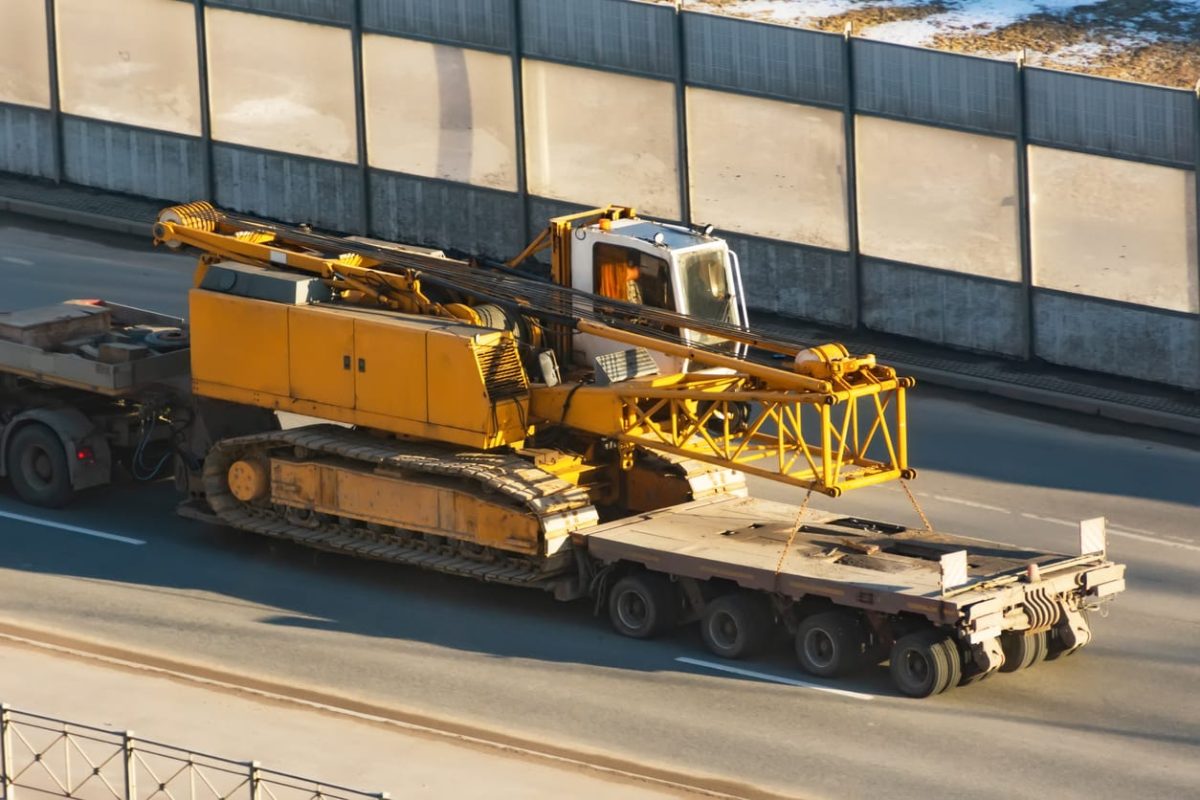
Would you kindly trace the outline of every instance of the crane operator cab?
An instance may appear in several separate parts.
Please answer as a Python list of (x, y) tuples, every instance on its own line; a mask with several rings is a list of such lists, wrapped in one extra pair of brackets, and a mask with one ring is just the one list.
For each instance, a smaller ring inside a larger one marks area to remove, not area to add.
[[(575, 228), (571, 245), (572, 287), (595, 295), (679, 313), (714, 322), (743, 326), (747, 323), (744, 297), (737, 259), (724, 240), (711, 235), (711, 226), (698, 230), (635, 218), (607, 219)], [(596, 357), (624, 349), (628, 346), (587, 334), (575, 336), (575, 359), (590, 366)], [(718, 345), (732, 352), (739, 345), (698, 331), (670, 329), (671, 334), (681, 333), (684, 343), (705, 346)], [(688, 360), (662, 353), (650, 353), (662, 375), (688, 371)], [(599, 301), (593, 307), (579, 310), (605, 313)], [(651, 319), (642, 324), (655, 325)]]

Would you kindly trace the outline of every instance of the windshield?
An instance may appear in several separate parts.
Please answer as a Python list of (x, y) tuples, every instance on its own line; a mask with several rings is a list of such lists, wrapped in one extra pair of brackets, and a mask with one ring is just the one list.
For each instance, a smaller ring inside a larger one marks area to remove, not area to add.
[[(737, 316), (732, 295), (728, 286), (725, 249), (721, 246), (709, 249), (685, 253), (679, 256), (679, 266), (684, 304), (689, 316), (717, 322), (737, 323)], [(692, 332), (691, 339), (701, 344), (725, 343), (718, 337)]]

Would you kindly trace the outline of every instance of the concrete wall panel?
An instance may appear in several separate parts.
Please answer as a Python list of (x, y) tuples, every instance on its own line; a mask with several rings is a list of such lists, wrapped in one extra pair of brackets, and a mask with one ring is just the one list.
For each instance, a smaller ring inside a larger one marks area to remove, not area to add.
[(1200, 390), (1200, 325), (1195, 317), (1113, 304), (1084, 297), (1035, 290), (1033, 300), (1035, 331), (1034, 351), (1037, 356), (1053, 363)]
[(517, 189), (517, 163), (511, 59), (508, 55), (384, 35), (365, 35), (363, 53), (368, 152), (371, 165), (391, 171), (474, 184), (509, 191)]
[(739, 257), (752, 322), (755, 309), (847, 327), (853, 320), (853, 267), (849, 256), (771, 240), (743, 237), (730, 233), (720, 232)]
[(213, 144), (214, 177), (216, 185), (216, 205), (291, 223), (306, 223), (334, 230), (362, 233), (362, 205), (359, 170), (353, 166), (227, 145)]
[(695, 13), (683, 13), (686, 58), (685, 73), (688, 83), (711, 88), (737, 90), (776, 97), (781, 99), (826, 104), (842, 104), (845, 100), (844, 40), (837, 35)]
[(985, 277), (1020, 280), (1016, 147), (1014, 140), (862, 115), (857, 119), (858, 199), (861, 252), (883, 259), (941, 268)]
[(242, 10), (278, 14), (321, 22), (349, 25), (353, 22), (354, 8), (354, 0), (207, 0), (206, 5), (216, 7), (222, 6)]
[(1028, 136), (1033, 142), (1076, 148), (1118, 157), (1147, 158), (1187, 167), (1195, 165), (1195, 98), (1191, 92), (1059, 72), (1031, 69), (1027, 73)]
[(190, 201), (205, 197), (202, 167), (202, 145), (199, 139), (112, 124), (83, 118), (65, 117), (63, 121), (64, 179), (73, 183), (119, 192), (172, 201)]
[(527, 243), (525, 232), (521, 230), (522, 203), (517, 195), (411, 176), (372, 170), (370, 179), (371, 199), (370, 231), (373, 236), (394, 241), (461, 250), (471, 254), (505, 260), (517, 255)]
[(688, 148), (692, 219), (699, 223), (712, 223), (748, 234), (842, 250), (848, 247), (846, 156), (843, 115), (842, 111), (688, 86)]
[(511, 16), (512, 0), (363, 0), (363, 25), (366, 30), (465, 45), (499, 49), (510, 49), (513, 29)]
[(201, 115), (194, 8), (172, 0), (110, 0), (100, 3), (89, 0), (58, 0), (56, 12), (61, 109), (70, 114), (194, 136), (201, 134)]
[(1019, 357), (1023, 354), (1024, 325), (1021, 311), (1023, 303), (1021, 285), (867, 259), (862, 260), (862, 318), (864, 325), (873, 330), (902, 335), (952, 347)]
[(524, 55), (562, 61), (595, 67), (607, 67), (671, 80), (676, 74), (677, 54), (675, 30), (675, 12), (672, 7), (610, 0), (522, 0), (522, 42)]
[(207, 13), (208, 64), (212, 136), (224, 142), (352, 163), (357, 161), (357, 139), (354, 72), (350, 31), (325, 25), (210, 8)]
[(614, 203), (635, 206), (644, 213), (678, 220), (680, 211), (675, 85), (668, 82), (537, 60), (526, 60), (523, 66), (528, 186), (530, 193), (575, 202), (599, 205)]
[(1015, 134), (1018, 110), (1015, 64), (855, 38), (853, 42), (856, 109), (919, 121), (958, 126), (989, 133)]
[(39, 109), (0, 103), (0, 171), (32, 176), (54, 178), (53, 120), (50, 113)]
[(44, 0), (4, 0), (0, 30), (0, 102), (15, 103), (49, 109), (50, 97), (48, 43)]
[(1197, 254), (1196, 176), (1193, 171), (1032, 145), (1029, 149), (1033, 275), (1035, 286), (1180, 311), (1200, 312), (1198, 296), (1200, 271)]

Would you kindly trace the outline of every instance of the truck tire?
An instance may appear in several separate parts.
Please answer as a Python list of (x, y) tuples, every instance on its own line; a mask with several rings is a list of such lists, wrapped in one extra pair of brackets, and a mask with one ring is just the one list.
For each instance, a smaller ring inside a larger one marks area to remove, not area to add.
[(802, 668), (811, 674), (827, 678), (839, 677), (861, 669), (866, 666), (868, 645), (866, 629), (858, 615), (851, 611), (839, 609), (812, 614), (804, 619), (798, 627), (795, 640), (796, 653)]
[(1034, 634), (1028, 634), (1020, 632), (1006, 632), (1001, 634), (1001, 645), (1004, 652), (1005, 660), (999, 669), (1004, 672), (1014, 672), (1031, 667), (1045, 659), (1048, 651), (1048, 642), (1047, 635), (1045, 631)]
[(747, 593), (738, 592), (718, 597), (706, 606), (700, 621), (701, 636), (706, 646), (713, 654), (723, 658), (736, 659), (755, 655), (763, 651), (770, 641), (773, 627), (772, 611), (766, 598)]
[(947, 637), (935, 630), (928, 629), (907, 634), (896, 641), (891, 651), (890, 670), (895, 685), (905, 695), (916, 698), (923, 698), (945, 691), (950, 685), (951, 678), (960, 675), (960, 669), (955, 669), (946, 646)]
[(6, 460), (9, 475), (16, 494), (26, 503), (47, 508), (58, 508), (67, 504), (74, 494), (64, 444), (55, 432), (45, 425), (31, 422), (20, 427), (9, 442)]
[(653, 638), (676, 624), (679, 615), (678, 598), (674, 587), (665, 575), (646, 571), (625, 576), (615, 584), (609, 594), (609, 612), (611, 623), (617, 632), (628, 637), (642, 639)]

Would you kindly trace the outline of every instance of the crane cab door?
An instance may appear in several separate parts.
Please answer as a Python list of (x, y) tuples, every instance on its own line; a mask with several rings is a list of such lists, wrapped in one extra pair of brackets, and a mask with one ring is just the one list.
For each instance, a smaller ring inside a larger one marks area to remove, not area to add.
[[(675, 309), (671, 261), (666, 258), (618, 243), (601, 241), (589, 235), (572, 241), (572, 284), (574, 288), (600, 296), (671, 311)], [(575, 358), (578, 363), (592, 365), (596, 356), (628, 349), (628, 345), (587, 334), (576, 334), (574, 341)], [(686, 368), (686, 360), (658, 352), (650, 352), (662, 374), (674, 374)], [(603, 316), (603, 305), (577, 299), (577, 310), (586, 313), (598, 312)]]

